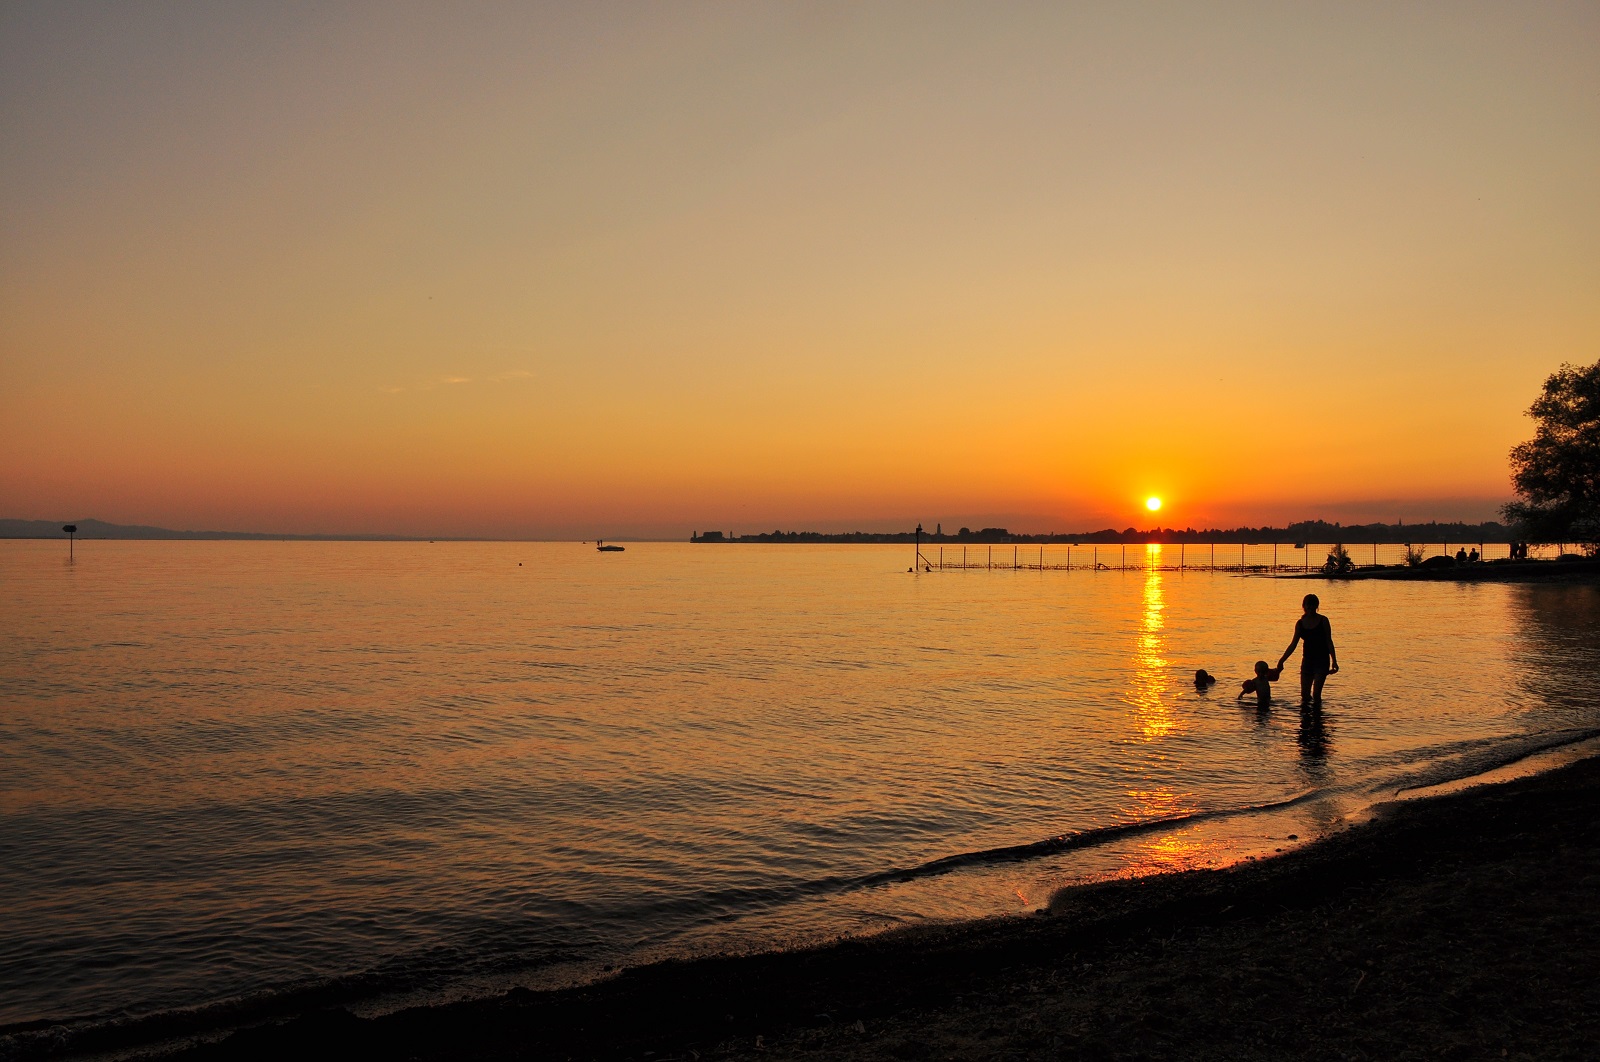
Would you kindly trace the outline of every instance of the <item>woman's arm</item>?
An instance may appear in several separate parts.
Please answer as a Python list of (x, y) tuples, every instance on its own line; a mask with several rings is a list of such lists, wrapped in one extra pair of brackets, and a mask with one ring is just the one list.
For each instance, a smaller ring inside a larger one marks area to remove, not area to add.
[[(1331, 662), (1330, 673), (1339, 671), (1339, 667), (1336, 648), (1333, 641), (1331, 633), (1331, 623), (1328, 628), (1328, 642)], [(1325, 618), (1324, 622), (1327, 622)]]
[(1301, 633), (1298, 621), (1295, 626), (1293, 638), (1289, 645), (1280, 657), (1277, 665), (1281, 667), (1285, 661), (1292, 653), (1301, 640)]

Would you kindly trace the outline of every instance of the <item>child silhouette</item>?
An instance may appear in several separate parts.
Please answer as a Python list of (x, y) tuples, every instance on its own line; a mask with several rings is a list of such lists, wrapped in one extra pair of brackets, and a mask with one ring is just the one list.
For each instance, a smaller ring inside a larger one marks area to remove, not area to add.
[(1258, 660), (1254, 666), (1255, 678), (1244, 680), (1241, 684), (1241, 690), (1235, 700), (1242, 699), (1253, 692), (1256, 696), (1258, 708), (1265, 708), (1271, 705), (1271, 683), (1278, 680), (1281, 676), (1282, 667), (1272, 668), (1263, 660)]

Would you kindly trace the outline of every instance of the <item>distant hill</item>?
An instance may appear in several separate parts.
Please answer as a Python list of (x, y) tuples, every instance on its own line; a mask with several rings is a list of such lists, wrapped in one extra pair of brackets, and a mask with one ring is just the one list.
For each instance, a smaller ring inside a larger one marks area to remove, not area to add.
[(51, 521), (43, 520), (0, 519), (0, 539), (63, 539), (68, 536), (62, 529), (67, 523), (76, 523), (78, 539), (127, 540), (230, 540), (369, 541), (428, 541), (413, 537), (386, 535), (318, 535), (245, 532), (177, 530), (141, 525), (120, 525), (93, 519)]

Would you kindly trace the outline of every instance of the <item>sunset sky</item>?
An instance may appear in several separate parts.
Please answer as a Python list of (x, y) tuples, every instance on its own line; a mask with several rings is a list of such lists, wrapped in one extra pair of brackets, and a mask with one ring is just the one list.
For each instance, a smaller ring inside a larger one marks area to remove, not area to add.
[(1329, 520), (1487, 519), (1509, 495), (1506, 450), (1532, 431), (1524, 412), (1549, 371), (1600, 353), (1600, 4), (1220, 4), (51, 4), (0, 6), (0, 516), (149, 523), (181, 528), (537, 537), (686, 536), (693, 529), (905, 529), (916, 521), (1037, 531)]

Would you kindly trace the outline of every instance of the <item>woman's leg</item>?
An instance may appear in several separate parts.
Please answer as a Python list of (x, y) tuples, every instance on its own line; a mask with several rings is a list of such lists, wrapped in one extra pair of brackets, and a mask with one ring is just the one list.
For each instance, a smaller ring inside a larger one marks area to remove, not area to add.
[[(1303, 666), (1300, 673), (1301, 685), (1301, 704), (1310, 703), (1312, 695), (1313, 672)], [(1318, 681), (1317, 688), (1320, 693), (1320, 681)]]
[(1328, 673), (1327, 671), (1319, 671), (1316, 675), (1313, 683), (1312, 700), (1313, 704), (1321, 705), (1323, 686), (1326, 680)]

